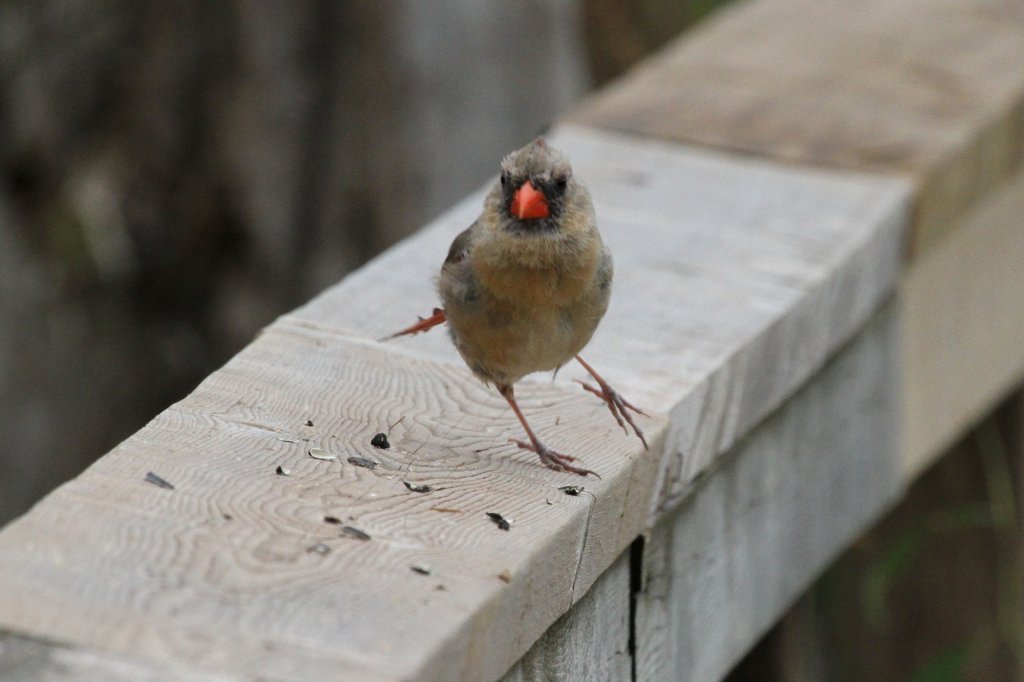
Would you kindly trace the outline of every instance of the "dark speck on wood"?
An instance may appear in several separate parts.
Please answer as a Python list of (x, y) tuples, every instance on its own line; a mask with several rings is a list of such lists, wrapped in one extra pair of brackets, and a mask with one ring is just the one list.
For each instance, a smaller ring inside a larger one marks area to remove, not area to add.
[(500, 530), (506, 531), (510, 530), (510, 524), (508, 520), (503, 517), (500, 513), (492, 512), (486, 512), (487, 516), (495, 523)]
[(341, 530), (343, 535), (355, 539), (366, 541), (371, 539), (371, 536), (363, 531), (351, 526), (344, 526)]
[(385, 450), (390, 448), (390, 444), (385, 433), (377, 433), (372, 437), (371, 441), (371, 445), (379, 449), (385, 449)]
[(403, 481), (404, 486), (409, 490), (413, 492), (420, 493), (428, 493), (433, 489), (428, 485), (420, 485), (412, 483), (408, 481)]
[(152, 472), (148, 472), (145, 477), (146, 481), (159, 487), (170, 490), (174, 490), (174, 485), (173, 485), (161, 477)]

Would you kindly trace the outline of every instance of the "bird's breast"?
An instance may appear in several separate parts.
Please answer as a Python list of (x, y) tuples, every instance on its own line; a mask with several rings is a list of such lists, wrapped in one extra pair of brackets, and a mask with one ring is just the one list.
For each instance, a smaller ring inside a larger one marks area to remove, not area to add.
[[(602, 283), (611, 273), (600, 274), (605, 251), (597, 235), (589, 238), (553, 240), (485, 239), (477, 242), (465, 261), (442, 277), (440, 288), (453, 338), (464, 359), (479, 377), (500, 385), (511, 383), (532, 372), (554, 369), (571, 359), (588, 341), (607, 305), (608, 289)], [(473, 297), (460, 295), (461, 288), (454, 285), (464, 280), (472, 284)]]
[(526, 306), (491, 299), (485, 307), (474, 310), (456, 308), (449, 311), (449, 323), (457, 348), (477, 375), (486, 380), (499, 384), (513, 383), (526, 374), (544, 370), (552, 370), (565, 363), (579, 350), (578, 333), (569, 309), (550, 306)]
[(580, 300), (594, 284), (601, 254), (600, 242), (563, 254), (555, 250), (545, 258), (535, 258), (520, 260), (510, 257), (496, 259), (483, 257), (472, 259), (472, 266), (477, 279), (483, 287), (496, 299), (528, 306), (548, 306), (559, 307)]
[(478, 269), (476, 274), (483, 287), (497, 300), (528, 307), (545, 307), (556, 306), (573, 300), (579, 297), (585, 288), (585, 283), (581, 277), (575, 277), (570, 273), (564, 273), (552, 268), (525, 268), (483, 267)]

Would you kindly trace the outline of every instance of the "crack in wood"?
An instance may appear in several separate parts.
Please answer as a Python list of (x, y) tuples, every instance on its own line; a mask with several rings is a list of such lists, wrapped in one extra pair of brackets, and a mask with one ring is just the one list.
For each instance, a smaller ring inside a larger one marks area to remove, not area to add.
[(643, 582), (643, 564), (645, 537), (641, 534), (633, 542), (630, 547), (630, 559), (629, 574), (630, 580), (629, 593), (628, 649), (630, 660), (630, 678), (633, 682), (637, 681), (637, 649), (636, 630), (638, 597), (642, 590)]

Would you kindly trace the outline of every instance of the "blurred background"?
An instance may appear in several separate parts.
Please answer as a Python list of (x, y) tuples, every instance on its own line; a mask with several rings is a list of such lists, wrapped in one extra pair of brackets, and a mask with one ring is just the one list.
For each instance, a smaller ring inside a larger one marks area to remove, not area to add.
[[(538, 134), (585, 92), (609, 80), (722, 4), (722, 0), (373, 1), (0, 0), (0, 525), (10, 520), (185, 394), (268, 324), (429, 220), (492, 176), (502, 155)], [(1021, 547), (1013, 500), (992, 493), (1018, 477), (1002, 425), (1022, 422), (1024, 400), (1010, 403), (1013, 419), (992, 418), (913, 487), (906, 501), (848, 552), (737, 669), (734, 680), (889, 680), (1021, 679)]]

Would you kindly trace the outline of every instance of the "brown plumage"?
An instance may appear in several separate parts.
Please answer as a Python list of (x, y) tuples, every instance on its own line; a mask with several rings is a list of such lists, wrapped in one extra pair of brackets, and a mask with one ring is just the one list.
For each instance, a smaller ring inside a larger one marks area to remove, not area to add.
[(590, 339), (608, 306), (613, 274), (612, 258), (598, 231), (590, 192), (574, 177), (566, 156), (539, 139), (503, 159), (501, 178), (487, 195), (481, 216), (454, 240), (440, 274), (437, 288), (445, 308), (393, 336), (422, 332), (447, 320), (455, 346), (474, 374), (487, 384), (494, 384), (510, 405), (528, 434), (529, 443), (513, 440), (520, 447), (536, 452), (546, 466), (583, 475), (594, 472), (570, 464), (576, 459), (550, 450), (536, 437), (514, 399), (513, 384), (532, 372), (556, 370), (574, 357), (593, 376), (599, 388), (580, 382), (588, 390), (604, 400), (621, 427), (628, 423), (647, 448), (642, 433), (628, 412), (644, 413), (625, 401), (577, 354)]

